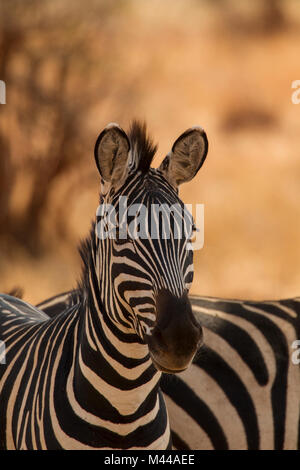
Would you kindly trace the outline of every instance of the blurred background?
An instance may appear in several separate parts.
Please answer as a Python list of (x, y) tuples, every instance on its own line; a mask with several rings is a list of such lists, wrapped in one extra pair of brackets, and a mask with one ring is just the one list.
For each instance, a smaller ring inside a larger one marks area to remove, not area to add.
[(208, 133), (210, 150), (205, 164), (193, 182), (181, 187), (181, 196), (185, 203), (205, 203), (205, 241), (203, 250), (195, 252), (195, 274), (192, 293), (238, 298), (267, 299), (300, 295), (300, 105), (292, 104), (292, 81), (299, 79), (300, 0), (117, 0), (110, 2), (103, 0), (0, 0), (0, 79), (6, 82), (6, 105), (0, 105), (0, 291), (7, 291), (16, 286), (24, 288), (24, 300), (34, 303), (75, 286), (80, 273), (80, 259), (76, 249), (79, 240), (87, 234), (98, 203), (98, 176), (93, 159), (93, 148), (98, 133), (108, 122), (115, 121), (126, 129), (134, 116), (146, 120), (151, 134), (160, 146), (153, 166), (158, 165), (180, 133), (194, 124), (202, 125)]

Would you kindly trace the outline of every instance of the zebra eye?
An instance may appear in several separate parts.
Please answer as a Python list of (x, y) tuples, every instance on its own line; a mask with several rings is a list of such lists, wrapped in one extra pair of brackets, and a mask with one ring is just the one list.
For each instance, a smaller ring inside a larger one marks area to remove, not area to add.
[(127, 231), (128, 230), (116, 228), (116, 236), (115, 240), (118, 245), (121, 245), (126, 244), (129, 242), (133, 243), (132, 242), (132, 240)]
[(199, 232), (199, 230), (193, 222), (191, 229), (191, 232), (189, 237), (187, 241), (189, 242), (187, 243), (192, 243), (194, 240), (194, 234), (195, 232)]

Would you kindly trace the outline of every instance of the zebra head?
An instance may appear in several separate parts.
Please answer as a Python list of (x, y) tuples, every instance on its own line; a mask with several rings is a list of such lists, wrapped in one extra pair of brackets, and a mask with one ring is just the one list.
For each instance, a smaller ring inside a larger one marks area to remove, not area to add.
[(100, 133), (95, 146), (95, 159), (101, 178), (101, 188), (100, 203), (97, 214), (98, 262), (98, 271), (101, 287), (101, 300), (114, 323), (138, 336), (138, 341), (147, 345), (152, 361), (158, 370), (166, 372), (178, 372), (188, 367), (202, 340), (202, 330), (193, 314), (187, 294), (193, 278), (193, 254), (190, 243), (191, 230), (194, 226), (191, 214), (186, 211), (183, 203), (178, 196), (178, 186), (194, 177), (204, 162), (207, 152), (208, 144), (205, 132), (199, 127), (190, 128), (177, 139), (158, 169), (149, 168), (157, 148), (147, 135), (145, 125), (134, 121), (128, 135), (116, 124), (110, 124)]

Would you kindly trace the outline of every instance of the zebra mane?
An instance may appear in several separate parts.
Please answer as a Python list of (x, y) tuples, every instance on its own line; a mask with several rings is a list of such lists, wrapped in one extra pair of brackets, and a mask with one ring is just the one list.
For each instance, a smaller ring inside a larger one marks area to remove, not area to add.
[(78, 281), (77, 280), (77, 285), (76, 289), (78, 290), (79, 294), (80, 301), (82, 302), (86, 299), (86, 295), (88, 291), (89, 287), (89, 268), (93, 261), (93, 251), (95, 252), (96, 237), (95, 234), (95, 222), (93, 222), (88, 236), (82, 240), (79, 245), (78, 250), (81, 260), (81, 275)]
[(133, 120), (128, 133), (128, 137), (132, 148), (135, 153), (137, 161), (136, 165), (137, 165), (136, 169), (145, 173), (148, 171), (152, 162), (157, 149), (157, 145), (153, 143), (153, 139), (148, 136), (146, 124), (147, 123), (136, 120)]

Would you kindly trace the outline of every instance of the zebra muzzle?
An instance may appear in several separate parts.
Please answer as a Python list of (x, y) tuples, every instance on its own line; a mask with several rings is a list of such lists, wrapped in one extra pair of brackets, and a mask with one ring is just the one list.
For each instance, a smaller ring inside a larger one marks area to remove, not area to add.
[(158, 292), (156, 300), (156, 323), (150, 336), (147, 336), (147, 341), (151, 358), (156, 368), (161, 371), (171, 373), (177, 373), (183, 371), (188, 367), (202, 343), (203, 338), (203, 334), (201, 326), (198, 322), (193, 313), (187, 293), (179, 298), (173, 295), (170, 291), (164, 289)]

